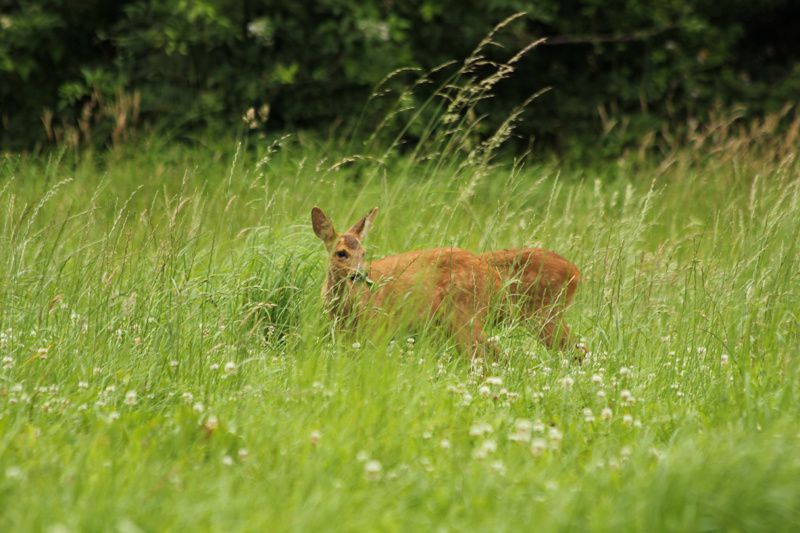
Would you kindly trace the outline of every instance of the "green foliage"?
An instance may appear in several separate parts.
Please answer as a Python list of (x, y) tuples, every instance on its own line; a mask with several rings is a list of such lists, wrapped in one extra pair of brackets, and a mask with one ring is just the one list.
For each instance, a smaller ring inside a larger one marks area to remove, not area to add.
[[(538, 90), (549, 85), (555, 89), (529, 110), (520, 133), (523, 141), (531, 136), (559, 146), (602, 133), (615, 139), (605, 147), (612, 153), (667, 121), (675, 123), (706, 116), (714, 106), (742, 105), (753, 115), (777, 110), (800, 92), (800, 46), (793, 35), (800, 11), (792, 0), (717, 3), (694, 0), (671, 0), (664, 2), (578, 0), (574, 2), (502, 0), (467, 4), (454, 0), (414, 0), (406, 2), (327, 0), (322, 2), (145, 0), (124, 2), (36, 0), (5, 9), (0, 16), (0, 92), (3, 148), (26, 148), (44, 139), (63, 141), (74, 128), (73, 141), (107, 141), (139, 123), (166, 125), (168, 132), (184, 132), (196, 128), (242, 128), (241, 117), (249, 108), (270, 110), (252, 126), (267, 131), (306, 129), (321, 131), (362, 118), (369, 128), (382, 118), (381, 112), (362, 116), (362, 108), (375, 85), (396, 68), (415, 67), (424, 72), (453, 59), (467, 57), (495, 23), (520, 10), (528, 14), (495, 36), (500, 47), (485, 50), (486, 59), (501, 62), (539, 37), (549, 37), (548, 43), (528, 53), (477, 112), (488, 115), (489, 132), (513, 107)], [(383, 88), (402, 91), (410, 81), (407, 75), (389, 81)], [(414, 102), (425, 101), (431, 92), (429, 84), (415, 89)]]

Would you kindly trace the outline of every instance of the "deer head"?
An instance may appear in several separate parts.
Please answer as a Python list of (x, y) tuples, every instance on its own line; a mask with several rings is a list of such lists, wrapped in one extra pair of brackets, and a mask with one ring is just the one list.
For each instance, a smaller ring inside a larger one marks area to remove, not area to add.
[(341, 234), (336, 232), (330, 219), (319, 207), (313, 207), (311, 215), (313, 229), (318, 238), (322, 240), (329, 254), (329, 276), (333, 282), (345, 281), (370, 283), (364, 259), (365, 255), (365, 249), (363, 243), (379, 209), (374, 208), (345, 232)]

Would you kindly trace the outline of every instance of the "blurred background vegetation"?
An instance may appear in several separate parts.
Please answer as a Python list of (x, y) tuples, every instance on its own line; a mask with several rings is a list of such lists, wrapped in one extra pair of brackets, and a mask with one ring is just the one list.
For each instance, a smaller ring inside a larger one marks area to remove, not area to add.
[[(545, 87), (553, 88), (532, 104), (515, 131), (515, 146), (526, 148), (532, 141), (561, 151), (578, 147), (612, 155), (647, 136), (657, 139), (715, 116), (757, 117), (788, 110), (800, 95), (800, 3), (795, 0), (663, 0), (651, 3), (641, 0), (403, 0), (328, 0), (292, 2), (269, 0), (141, 0), (110, 2), (105, 0), (35, 0), (0, 4), (0, 147), (5, 151), (35, 150), (56, 144), (107, 146), (121, 143), (145, 130), (180, 139), (205, 135), (310, 131), (322, 136), (353, 134), (355, 126), (370, 128), (387, 116), (382, 97), (389, 93), (402, 96), (401, 109), (417, 109), (453, 72), (448, 66), (427, 77), (419, 76), (452, 60), (467, 57), (495, 24), (517, 11), (527, 13), (499, 32), (472, 74), (507, 59), (539, 38), (548, 39), (516, 62), (514, 74), (502, 78), (474, 111), (484, 117), (475, 128), (476, 135), (491, 133), (521, 101)], [(422, 134), (412, 128), (401, 133), (409, 141)]]

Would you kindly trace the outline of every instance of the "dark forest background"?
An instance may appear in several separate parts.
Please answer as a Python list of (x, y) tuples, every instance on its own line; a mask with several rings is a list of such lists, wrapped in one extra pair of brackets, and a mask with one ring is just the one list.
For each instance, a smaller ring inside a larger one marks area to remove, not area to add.
[[(593, 145), (599, 137), (614, 138), (610, 151), (651, 132), (704, 120), (716, 113), (733, 113), (747, 117), (778, 111), (797, 101), (800, 89), (800, 3), (796, 0), (541, 0), (534, 2), (514, 0), (322, 0), (318, 1), (232, 0), (39, 0), (24, 2), (0, 2), (0, 149), (7, 151), (36, 149), (63, 142), (104, 146), (122, 142), (139, 131), (152, 130), (176, 137), (198, 133), (310, 131), (321, 135), (349, 131), (359, 117), (362, 129), (381, 119), (381, 100), (374, 97), (364, 111), (373, 90), (388, 74), (402, 67), (416, 67), (423, 73), (450, 60), (466, 58), (493, 26), (516, 11), (527, 14), (499, 32), (485, 54), (487, 60), (505, 60), (539, 37), (548, 40), (525, 55), (480, 106), (486, 131), (504, 119), (515, 105), (542, 88), (553, 87), (530, 106), (516, 132), (519, 143), (539, 142), (559, 149), (580, 143)], [(419, 72), (403, 70), (381, 86), (396, 92), (418, 80)], [(436, 86), (433, 82), (405, 95), (412, 108)], [(436, 75), (446, 81), (447, 67)]]

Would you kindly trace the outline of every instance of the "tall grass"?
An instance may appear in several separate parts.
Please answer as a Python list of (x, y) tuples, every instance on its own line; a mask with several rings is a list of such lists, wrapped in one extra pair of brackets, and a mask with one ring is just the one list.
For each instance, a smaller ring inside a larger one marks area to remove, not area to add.
[[(451, 129), (441, 117), (453, 110), (435, 101), (438, 132), (408, 154), (361, 145), (347, 154), (292, 138), (198, 149), (142, 144), (83, 158), (7, 156), (0, 168), (0, 530), (335, 530), (703, 529), (794, 530), (800, 523), (800, 453), (798, 344), (800, 177), (791, 130), (700, 130), (659, 158), (635, 153), (591, 171), (545, 161), (496, 159), (494, 145), (468, 143), (469, 112)], [(318, 297), (326, 258), (309, 225), (309, 210), (321, 204), (342, 229), (377, 204), (382, 210), (366, 244), (373, 257), (429, 246), (454, 245), (477, 251), (519, 246), (543, 246), (558, 251), (580, 267), (585, 280), (567, 317), (593, 353), (582, 366), (543, 348), (532, 334), (502, 324), (494, 331), (505, 354), (484, 377), (457, 353), (451, 340), (432, 331), (370, 334), (351, 340), (332, 334)]]

